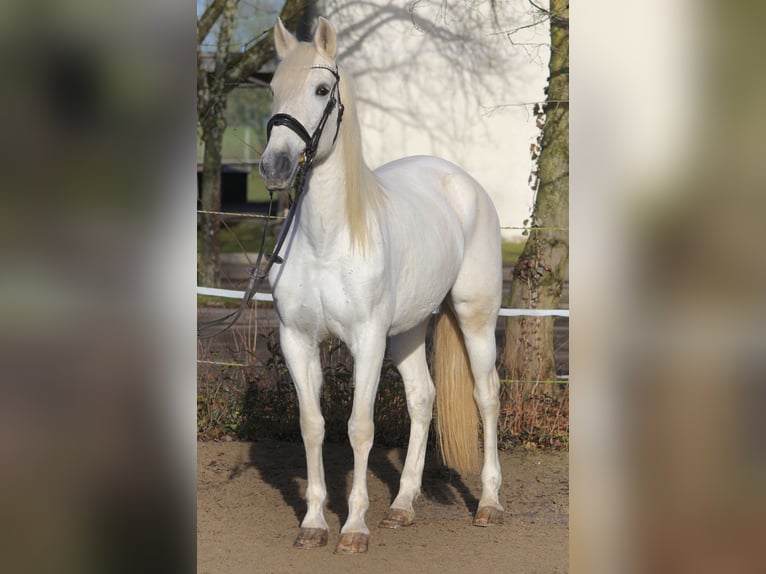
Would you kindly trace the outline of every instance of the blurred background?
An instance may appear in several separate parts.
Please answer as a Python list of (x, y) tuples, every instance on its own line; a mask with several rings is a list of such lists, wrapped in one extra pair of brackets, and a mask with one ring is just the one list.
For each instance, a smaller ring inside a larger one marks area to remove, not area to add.
[(193, 198), (195, 149), (195, 19), (193, 7), (181, 2), (99, 2), (87, 1), (5, 2), (0, 10), (0, 59), (5, 78), (0, 89), (0, 188), (3, 202), (0, 211), (0, 339), (2, 362), (0, 392), (0, 570), (7, 572), (188, 572), (194, 570), (195, 294), (195, 219)]
[(762, 71), (763, 37), (756, 28), (764, 7), (756, 2), (646, 2), (623, 11), (599, 2), (582, 2), (574, 6), (572, 56), (571, 289), (571, 375), (574, 380), (571, 401), (571, 570), (589, 572), (754, 572), (763, 567), (758, 543), (766, 538), (764, 517), (766, 466), (764, 438), (766, 319), (764, 195), (766, 179), (759, 143), (766, 118), (761, 108), (766, 86)]

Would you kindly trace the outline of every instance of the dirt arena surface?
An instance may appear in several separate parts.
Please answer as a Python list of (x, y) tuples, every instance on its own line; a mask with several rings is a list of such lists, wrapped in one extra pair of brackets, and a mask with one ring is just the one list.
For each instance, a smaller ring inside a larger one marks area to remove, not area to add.
[(377, 528), (395, 495), (405, 452), (400, 449), (372, 448), (368, 470), (370, 507), (366, 518), (372, 534), (367, 555), (348, 556), (332, 554), (347, 509), (346, 498), (351, 483), (352, 453), (349, 445), (325, 444), (324, 453), (328, 500), (325, 516), (330, 526), (329, 546), (308, 551), (291, 548), (305, 509), (306, 470), (302, 444), (282, 443), (199, 442), (198, 447), (198, 491), (197, 510), (198, 574), (248, 573), (267, 574), (410, 573), (414, 574), (465, 572), (522, 573), (565, 573), (568, 567), (568, 453), (525, 451), (499, 454), (504, 478), (501, 499), (506, 509), (504, 525), (485, 528), (472, 527), (471, 518), (480, 494), (479, 475), (463, 478), (440, 467), (431, 452), (427, 458), (421, 498), (415, 503), (416, 524), (396, 530)]

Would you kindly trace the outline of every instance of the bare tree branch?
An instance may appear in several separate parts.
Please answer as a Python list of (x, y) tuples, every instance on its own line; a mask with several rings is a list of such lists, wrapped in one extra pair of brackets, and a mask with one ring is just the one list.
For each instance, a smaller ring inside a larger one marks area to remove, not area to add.
[(209, 33), (213, 26), (220, 16), (227, 0), (213, 0), (207, 7), (198, 20), (197, 25), (197, 40), (198, 46), (201, 45), (205, 38)]
[[(227, 92), (246, 81), (248, 77), (254, 74), (274, 57), (273, 34), (273, 29), (269, 29), (260, 36), (247, 50), (234, 54), (230, 54), (225, 73)], [(313, 0), (287, 0), (280, 13), (280, 17), (288, 29), (296, 29), (306, 10), (313, 2)]]
[(538, 5), (534, 2), (532, 0), (528, 0), (529, 4), (530, 4), (540, 12), (548, 16), (550, 15), (550, 12), (547, 10)]
[[(327, 0), (328, 15), (344, 40), (340, 45), (338, 61), (354, 78), (358, 87), (357, 97), (366, 109), (375, 111), (366, 119), (368, 129), (385, 130), (387, 114), (418, 131), (418, 137), (429, 137), (435, 154), (441, 148), (456, 149), (452, 142), (464, 142), (467, 125), (475, 129), (481, 111), (502, 98), (517, 85), (525, 85), (525, 78), (519, 74), (511, 74), (513, 59), (504, 57), (505, 41), (496, 33), (501, 26), (507, 27), (510, 11), (499, 2), (494, 13), (475, 5), (454, 0), (419, 0), (411, 4), (379, 3), (368, 0)], [(384, 87), (387, 92), (398, 94), (397, 101), (407, 102), (399, 110), (391, 97), (380, 97), (377, 90)], [(387, 37), (402, 41), (401, 49), (391, 50), (380, 40)], [(501, 21), (500, 27), (492, 21), (493, 16)], [(434, 101), (442, 102), (440, 106), (433, 106)]]

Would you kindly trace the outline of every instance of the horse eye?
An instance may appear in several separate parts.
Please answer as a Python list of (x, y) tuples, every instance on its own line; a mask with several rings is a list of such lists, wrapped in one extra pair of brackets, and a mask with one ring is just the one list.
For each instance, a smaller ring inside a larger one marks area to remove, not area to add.
[(320, 84), (316, 89), (315, 94), (318, 96), (325, 96), (330, 93), (329, 92), (329, 87), (325, 84)]

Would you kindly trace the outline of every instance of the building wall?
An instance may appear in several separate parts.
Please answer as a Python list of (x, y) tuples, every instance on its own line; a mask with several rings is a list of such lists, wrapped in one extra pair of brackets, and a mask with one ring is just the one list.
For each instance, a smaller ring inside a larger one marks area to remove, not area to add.
[[(534, 196), (527, 182), (532, 166), (529, 149), (537, 134), (531, 103), (543, 100), (547, 75), (548, 29), (545, 23), (509, 34), (507, 32), (534, 21), (528, 2), (504, 3), (493, 16), (489, 2), (448, 1), (397, 3), (375, 0), (363, 3), (346, 0), (323, 0), (317, 12), (331, 19), (338, 32), (339, 62), (355, 78), (366, 159), (372, 168), (402, 156), (420, 154), (438, 155), (461, 165), (486, 187), (498, 208), (502, 226), (520, 226), (530, 214)], [(503, 230), (506, 237), (519, 236), (519, 230)]]

